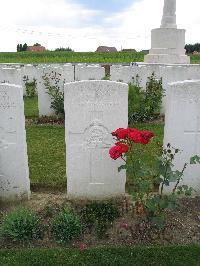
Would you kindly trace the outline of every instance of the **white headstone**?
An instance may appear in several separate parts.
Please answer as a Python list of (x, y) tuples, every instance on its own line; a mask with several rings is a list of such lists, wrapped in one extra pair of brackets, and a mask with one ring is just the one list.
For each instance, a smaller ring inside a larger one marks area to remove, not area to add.
[(39, 68), (38, 71), (38, 80), (37, 84), (38, 88), (38, 102), (39, 116), (50, 116), (55, 114), (55, 110), (51, 108), (51, 102), (52, 100), (48, 92), (45, 79), (47, 79), (48, 84), (57, 88), (63, 92), (64, 84), (62, 77), (62, 68), (54, 67), (47, 67), (43, 68)]
[(112, 81), (123, 82), (128, 84), (129, 83), (133, 83), (134, 80), (138, 73), (138, 67), (136, 66), (128, 66), (116, 65), (112, 65), (110, 68), (110, 80)]
[(22, 84), (21, 73), (21, 69), (5, 67), (4, 68), (0, 68), (0, 83), (7, 83), (11, 84), (20, 85)]
[(109, 148), (114, 144), (111, 132), (121, 127), (127, 127), (128, 123), (128, 84), (107, 81), (82, 81), (78, 82), (65, 84), (65, 135), (67, 156), (67, 188), (68, 194), (71, 198), (102, 199), (123, 195), (125, 191), (126, 176), (124, 171), (118, 173), (118, 168), (123, 162), (119, 160), (113, 161), (109, 156)]
[[(22, 84), (24, 92), (24, 95), (26, 95), (26, 83), (30, 83), (35, 82), (36, 84), (37, 80), (37, 66), (35, 65), (28, 64), (24, 65), (21, 69), (22, 73)], [(36, 87), (36, 93), (37, 91), (37, 85)]]
[(62, 68), (63, 68), (63, 77), (64, 83), (66, 83), (75, 81), (75, 76), (74, 78), (75, 74), (75, 69), (73, 65), (71, 64), (64, 64)]
[(14, 85), (8, 84), (0, 84), (0, 200), (8, 200), (27, 199), (29, 198), (30, 190), (28, 163), (27, 152), (26, 139), (25, 124), (24, 111), (23, 94), (22, 87)]
[[(180, 149), (182, 152), (177, 157), (174, 163), (175, 165), (174, 169), (181, 171), (185, 162), (186, 164), (192, 156), (196, 155), (200, 155), (200, 80), (189, 80), (191, 81), (176, 82), (170, 84), (170, 88), (167, 93), (167, 103), (165, 123), (164, 142), (165, 146), (169, 143), (174, 147)], [(186, 169), (182, 183), (194, 188), (196, 190), (196, 194), (200, 195), (200, 165), (191, 165)]]
[(64, 91), (64, 83), (74, 81), (74, 67), (71, 65), (67, 64), (62, 67), (55, 67), (51, 66), (40, 68), (38, 68), (37, 84), (38, 90), (38, 100), (39, 116), (50, 116), (55, 114), (55, 112), (51, 107), (51, 102), (52, 100), (48, 92), (47, 88), (45, 84), (45, 79), (47, 78), (49, 82), (48, 82), (50, 86), (54, 86), (62, 92)]
[(88, 80), (100, 80), (105, 77), (105, 68), (100, 66), (101, 65), (87, 65), (89, 66), (83, 65), (76, 65), (75, 68), (75, 81)]

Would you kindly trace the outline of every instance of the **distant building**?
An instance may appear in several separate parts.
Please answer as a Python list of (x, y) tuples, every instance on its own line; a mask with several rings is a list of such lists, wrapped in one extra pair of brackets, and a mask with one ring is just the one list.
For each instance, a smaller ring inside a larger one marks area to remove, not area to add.
[(191, 54), (200, 54), (200, 51), (195, 51)]
[(126, 52), (134, 52), (132, 53), (138, 52), (134, 49), (124, 49), (121, 51)]
[(26, 51), (35, 52), (42, 52), (46, 50), (45, 47), (41, 46), (28, 46)]
[(97, 52), (117, 52), (117, 49), (114, 47), (100, 46), (99, 46), (96, 51)]

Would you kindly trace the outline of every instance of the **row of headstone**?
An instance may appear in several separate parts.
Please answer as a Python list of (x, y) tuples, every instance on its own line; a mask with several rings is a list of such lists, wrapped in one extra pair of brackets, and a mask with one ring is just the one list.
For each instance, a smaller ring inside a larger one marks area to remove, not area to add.
[[(123, 83), (106, 81), (80, 81), (82, 82), (68, 83), (64, 85), (65, 101), (65, 112), (66, 116), (65, 129), (67, 172), (67, 187), (68, 195), (72, 198), (97, 199), (104, 199), (117, 196), (124, 195), (126, 178), (124, 172), (118, 173), (117, 168), (122, 163), (118, 160), (114, 161), (109, 158), (108, 151), (113, 144), (113, 139), (110, 133), (117, 128), (122, 127), (127, 127), (128, 121), (128, 85)], [(10, 84), (0, 84), (0, 199), (5, 200), (28, 199), (30, 194), (30, 186), (28, 166), (23, 99), (23, 92), (22, 87)], [(187, 81), (171, 83), (169, 92), (167, 96), (167, 107), (164, 138), (165, 146), (168, 142), (174, 147), (182, 150), (175, 160), (174, 164), (175, 169), (181, 171), (185, 162), (188, 162), (191, 156), (200, 155), (200, 121), (199, 117), (200, 109), (200, 80)], [(193, 187), (195, 190), (194, 194), (200, 195), (200, 165), (190, 165), (185, 172), (182, 183)]]
[[(41, 72), (41, 69), (46, 68), (50, 68), (54, 69), (54, 71), (62, 69), (62, 75), (64, 75), (60, 78), (72, 81), (89, 80), (100, 80), (104, 78), (105, 76), (105, 68), (99, 65), (96, 65), (78, 64), (74, 66), (71, 64), (49, 64), (51, 65), (45, 64), (35, 65), (29, 64), (25, 65), (13, 64), (4, 65), (6, 64), (0, 64), (0, 70), (2, 70), (0, 74), (0, 82), (5, 80), (9, 83), (14, 84), (19, 84), (23, 86), (24, 91), (24, 95), (26, 95), (26, 89), (25, 84), (27, 83), (31, 83), (36, 81), (36, 92), (38, 89), (37, 84), (37, 80), (39, 77), (40, 79), (43, 74), (43, 72)], [(13, 76), (15, 71), (16, 73), (16, 70), (21, 70), (20, 76), (20, 80), (18, 81), (17, 79), (17, 83), (13, 83)], [(6, 74), (6, 69), (8, 69), (7, 73)]]
[[(111, 72), (110, 80), (115, 81), (119, 81), (127, 83), (138, 84), (141, 88), (145, 89), (149, 77), (154, 73), (156, 79), (162, 79), (163, 88), (166, 94), (169, 89), (169, 83), (174, 82), (188, 80), (200, 79), (200, 65), (173, 65), (149, 64), (140, 63), (127, 66), (111, 66)], [(166, 107), (166, 98), (164, 97), (163, 101), (163, 105), (162, 112), (165, 113)]]
[(147, 78), (151, 76), (154, 72), (157, 78), (162, 78), (164, 84), (167, 84), (171, 82), (181, 81), (186, 80), (199, 79), (200, 77), (200, 65), (171, 65), (151, 64), (137, 63), (139, 64), (134, 64), (129, 66), (125, 66), (115, 65), (111, 66), (110, 73), (110, 80), (115, 81), (119, 81), (127, 83), (135, 83), (136, 80), (138, 80), (142, 88), (145, 88), (147, 80)]
[[(120, 83), (107, 81), (80, 81), (82, 82), (68, 83), (65, 86), (65, 97), (66, 127), (65, 135), (67, 155), (67, 167), (68, 193), (71, 198), (77, 198), (102, 199), (125, 194), (125, 172), (118, 173), (117, 169), (121, 162), (113, 162), (109, 157), (108, 150), (114, 143), (110, 132), (114, 131), (117, 127), (127, 127), (128, 121), (128, 85)], [(0, 85), (0, 200), (7, 200), (28, 199), (30, 195), (30, 186), (28, 166), (25, 125), (23, 101), (23, 87), (5, 83)], [(55, 73), (49, 72), (53, 75)]]
[[(60, 80), (59, 84), (61, 84), (60, 89), (63, 91), (64, 82), (69, 82), (83, 80), (101, 80), (105, 75), (105, 69), (98, 65), (77, 64), (75, 67), (71, 64), (55, 65), (56, 64), (46, 65), (24, 65), (14, 64), (12, 68), (5, 65), (0, 67), (0, 83), (9, 83), (23, 86), (24, 95), (26, 95), (26, 82), (31, 82), (36, 81), (36, 92), (38, 95), (38, 99), (39, 115), (42, 116), (54, 115), (54, 110), (50, 108), (51, 104), (51, 100), (44, 85), (43, 77), (52, 71), (57, 77), (59, 76)], [(155, 73), (156, 78), (162, 78), (163, 87), (166, 93), (169, 89), (168, 83), (178, 81), (196, 79), (200, 79), (200, 65), (169, 65), (147, 64), (142, 63), (138, 64), (134, 64), (130, 66), (111, 66), (111, 74), (110, 81), (118, 81), (128, 83), (134, 83), (138, 82), (141, 87), (145, 89), (148, 78), (154, 73)], [(165, 113), (166, 106), (164, 97), (162, 112)], [(49, 79), (51, 86), (55, 85), (54, 79)]]

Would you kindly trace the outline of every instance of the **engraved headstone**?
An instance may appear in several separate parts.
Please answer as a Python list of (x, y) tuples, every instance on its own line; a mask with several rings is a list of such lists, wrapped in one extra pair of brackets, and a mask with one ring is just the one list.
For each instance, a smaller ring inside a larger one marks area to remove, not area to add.
[(124, 162), (120, 161), (113, 161), (109, 156), (109, 149), (114, 143), (111, 132), (120, 127), (127, 127), (128, 123), (128, 84), (106, 81), (81, 81), (72, 83), (65, 84), (65, 135), (67, 156), (67, 188), (68, 194), (71, 198), (102, 199), (119, 196), (125, 193), (125, 184), (126, 180), (125, 171), (118, 173), (118, 167)]
[[(200, 80), (189, 80), (191, 81), (176, 82), (170, 84), (170, 88), (167, 93), (167, 98), (165, 126), (164, 143), (166, 146), (169, 142), (173, 147), (181, 149), (181, 153), (177, 157), (174, 163), (176, 169), (181, 171), (185, 162), (186, 164), (192, 156), (196, 155), (200, 155)], [(200, 165), (189, 165), (186, 170), (184, 176), (182, 183), (194, 188), (196, 194), (200, 195)]]
[(27, 148), (26, 143), (25, 120), (24, 116), (23, 95), (22, 87), (16, 85), (6, 84), (0, 84), (0, 200), (15, 200), (28, 199), (30, 192), (29, 172), (28, 167)]

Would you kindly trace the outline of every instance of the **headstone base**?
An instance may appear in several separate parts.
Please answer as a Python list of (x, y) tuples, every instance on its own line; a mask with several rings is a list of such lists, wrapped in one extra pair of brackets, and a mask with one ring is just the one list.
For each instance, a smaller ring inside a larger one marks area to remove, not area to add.
[(149, 54), (145, 56), (145, 63), (150, 63), (167, 64), (190, 64), (190, 58), (188, 56), (184, 55), (178, 55), (160, 54)]
[(31, 193), (31, 191), (20, 191), (20, 192), (18, 191), (17, 193), (9, 192), (11, 193), (6, 192), (5, 194), (1, 193), (0, 198), (0, 202), (6, 203), (7, 201), (8, 203), (13, 202), (26, 201), (30, 199)]
[(186, 56), (184, 47), (185, 45), (185, 30), (183, 29), (169, 28), (159, 28), (157, 29), (153, 29), (151, 33), (151, 48), (148, 55), (145, 56), (144, 61), (146, 63), (178, 64), (190, 64), (190, 57)]

